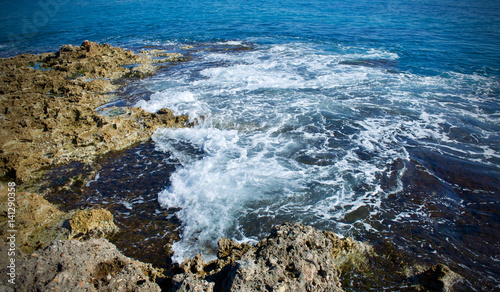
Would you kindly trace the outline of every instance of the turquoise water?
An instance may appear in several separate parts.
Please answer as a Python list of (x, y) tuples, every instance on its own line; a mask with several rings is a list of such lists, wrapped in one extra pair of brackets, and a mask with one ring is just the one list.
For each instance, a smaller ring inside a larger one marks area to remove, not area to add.
[[(289, 221), (298, 221), (361, 239), (390, 240), (402, 250), (429, 262), (444, 262), (467, 277), (472, 289), (491, 290), (500, 285), (500, 248), (497, 235), (500, 230), (500, 1), (303, 1), (184, 1), (41, 1), (34, 3), (27, 1), (4, 1), (0, 25), (0, 55), (9, 56), (24, 52), (56, 51), (63, 43), (79, 44), (86, 39), (138, 50), (147, 46), (190, 54), (194, 60), (164, 69), (153, 77), (130, 85), (121, 96), (124, 102), (153, 112), (167, 106), (177, 114), (189, 114), (192, 119), (203, 117), (203, 122), (191, 129), (157, 131), (153, 138), (156, 149), (177, 162), (176, 169), (160, 192), (153, 194), (164, 208), (173, 210), (181, 225), (181, 240), (174, 244), (174, 260), (180, 261), (199, 252), (209, 258), (214, 256), (217, 238), (223, 236), (253, 242), (264, 236), (273, 224)], [(180, 49), (185, 45), (195, 46), (192, 50)], [(93, 183), (107, 180), (99, 175)], [(127, 202), (126, 208), (133, 209), (133, 202)], [(242, 45), (252, 50), (237, 50)]]

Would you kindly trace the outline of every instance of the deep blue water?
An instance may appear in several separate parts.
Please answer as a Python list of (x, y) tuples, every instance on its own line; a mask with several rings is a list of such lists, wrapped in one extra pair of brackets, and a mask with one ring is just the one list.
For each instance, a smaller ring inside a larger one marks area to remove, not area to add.
[(396, 1), (251, 1), (166, 1), (86, 1), (50, 0), (30, 1), (26, 0), (14, 1), (2, 0), (0, 32), (1, 55), (9, 55), (30, 51), (52, 51), (66, 43), (79, 44), (85, 39), (132, 47), (169, 41), (195, 42), (221, 40), (244, 40), (255, 37), (269, 37), (274, 42), (296, 38), (312, 42), (334, 42), (346, 46), (382, 48), (401, 53), (405, 68), (417, 72), (438, 73), (449, 70), (468, 73), (485, 71), (497, 75), (500, 62), (500, 22), (499, 15), (500, 5), (498, 1), (486, 0)]
[[(173, 66), (131, 86), (131, 96), (121, 96), (129, 103), (154, 111), (166, 106), (179, 114), (189, 114), (192, 119), (203, 116), (204, 122), (192, 129), (158, 131), (153, 138), (156, 148), (181, 163), (157, 197), (164, 208), (176, 208), (176, 215), (182, 223), (182, 240), (174, 245), (176, 261), (201, 251), (207, 257), (213, 256), (217, 238), (227, 236), (244, 241), (254, 241), (265, 234), (274, 223), (295, 220), (362, 239), (388, 238), (403, 250), (429, 262), (444, 262), (464, 275), (477, 290), (498, 288), (500, 281), (500, 244), (498, 240), (500, 219), (500, 1), (319, 1), (174, 1), (88, 1), (43, 0), (39, 1), (2, 1), (0, 28), (0, 56), (11, 56), (19, 53), (55, 51), (63, 44), (79, 44), (86, 39), (139, 50), (147, 46), (192, 54), (194, 60)], [(222, 50), (239, 45), (251, 46), (249, 51)], [(181, 49), (191, 44), (197, 52)]]

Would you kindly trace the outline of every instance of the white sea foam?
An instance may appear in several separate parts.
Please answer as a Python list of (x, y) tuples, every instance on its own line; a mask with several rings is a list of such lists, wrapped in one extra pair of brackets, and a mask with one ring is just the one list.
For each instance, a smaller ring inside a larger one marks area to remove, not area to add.
[(223, 41), (225, 42), (220, 42), (217, 44), (224, 45), (228, 45), (233, 46), (242, 45), (242, 42), (240, 41)]
[[(227, 236), (244, 241), (254, 240), (274, 222), (293, 220), (323, 226), (342, 232), (355, 228), (371, 229), (368, 218), (379, 212), (382, 199), (403, 190), (401, 179), (406, 171), (405, 165), (410, 159), (409, 148), (418, 146), (447, 155), (492, 164), (500, 157), (493, 137), (497, 137), (498, 126), (488, 126), (485, 122), (496, 114), (488, 109), (488, 100), (480, 96), (491, 94), (483, 77), (462, 75), (425, 77), (407, 73), (388, 73), (385, 68), (341, 61), (357, 59), (376, 60), (398, 60), (398, 54), (377, 49), (359, 50), (355, 53), (340, 51), (326, 51), (302, 44), (281, 44), (233, 54), (208, 52), (203, 59), (215, 65), (184, 68), (174, 74), (153, 80), (150, 87), (158, 88), (148, 101), (141, 101), (136, 105), (153, 112), (165, 106), (178, 114), (189, 114), (192, 118), (204, 116), (202, 124), (190, 129), (163, 129), (156, 132), (153, 138), (158, 148), (172, 154), (184, 165), (171, 175), (171, 186), (159, 193), (159, 202), (165, 208), (180, 208), (176, 215), (182, 222), (181, 241), (174, 244), (175, 260), (180, 261), (199, 252), (213, 257), (217, 238)], [(356, 210), (366, 210), (363, 215), (346, 218), (346, 214), (354, 214)], [(405, 220), (407, 214), (401, 214), (397, 220)]]
[(88, 188), (91, 184), (92, 183), (98, 181), (100, 177), (100, 172), (98, 172), (93, 180), (89, 180), (86, 185)]
[[(204, 252), (209, 255), (217, 239), (231, 230), (236, 219), (244, 212), (246, 204), (263, 199), (268, 195), (281, 192), (289, 180), (293, 180), (297, 175), (294, 171), (280, 165), (279, 161), (271, 157), (265, 158), (271, 149), (263, 146), (260, 151), (249, 151), (249, 141), (240, 141), (240, 134), (234, 130), (221, 130), (213, 128), (192, 128), (176, 130), (161, 130), (155, 134), (154, 139), (161, 148), (169, 151), (186, 166), (174, 173), (171, 178), (172, 186), (159, 194), (159, 201), (162, 206), (173, 208), (181, 208), (177, 215), (183, 220), (183, 240), (175, 244), (173, 249), (185, 251), (175, 255), (180, 259), (195, 252)], [(203, 152), (203, 159), (186, 159), (184, 152), (174, 145), (181, 142)], [(233, 236), (244, 240), (243, 236), (233, 232)], [(192, 249), (193, 242), (198, 242), (198, 249)]]
[(167, 89), (163, 91), (153, 94), (148, 102), (142, 100), (137, 102), (135, 106), (140, 107), (149, 112), (156, 112), (163, 108), (167, 108), (173, 111), (174, 115), (189, 115), (191, 120), (207, 114), (211, 111), (209, 110), (204, 103), (198, 101), (194, 94), (188, 91), (179, 91)]

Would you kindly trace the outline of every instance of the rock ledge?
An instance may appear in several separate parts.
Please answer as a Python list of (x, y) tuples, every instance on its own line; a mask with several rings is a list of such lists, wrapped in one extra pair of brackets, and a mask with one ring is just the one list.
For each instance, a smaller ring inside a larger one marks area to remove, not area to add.
[(0, 155), (0, 177), (26, 182), (42, 176), (41, 169), (73, 161), (91, 162), (96, 156), (114, 150), (120, 150), (150, 138), (157, 127), (186, 127), (188, 120), (187, 116), (176, 117), (167, 108), (157, 113), (148, 113), (138, 108), (121, 108), (112, 115), (101, 115), (95, 109), (113, 99), (112, 92), (118, 88), (117, 80), (134, 80), (152, 75), (159, 67), (158, 63), (178, 62), (184, 60), (179, 54), (169, 55), (163, 59), (155, 59), (146, 53), (137, 55), (130, 51), (108, 45), (86, 41), (80, 46), (64, 45), (58, 52), (35, 55), (26, 54), (11, 58), (0, 59)]

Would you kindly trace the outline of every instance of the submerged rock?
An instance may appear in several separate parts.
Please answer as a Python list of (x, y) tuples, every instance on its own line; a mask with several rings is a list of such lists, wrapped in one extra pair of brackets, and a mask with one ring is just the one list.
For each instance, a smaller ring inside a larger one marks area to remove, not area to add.
[(429, 268), (424, 272), (414, 277), (418, 284), (415, 288), (420, 291), (435, 291), (448, 292), (455, 291), (454, 286), (461, 280), (461, 276), (454, 272), (448, 267), (442, 264), (438, 264)]

